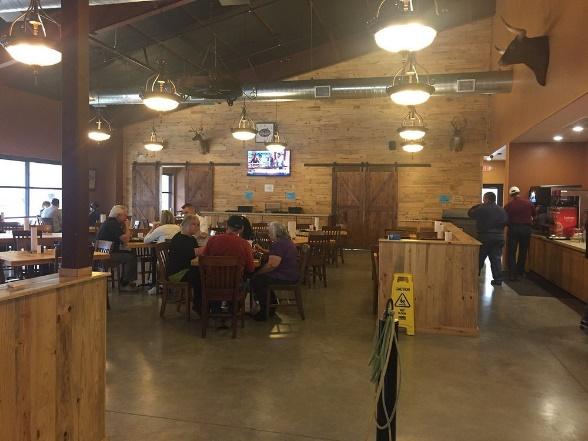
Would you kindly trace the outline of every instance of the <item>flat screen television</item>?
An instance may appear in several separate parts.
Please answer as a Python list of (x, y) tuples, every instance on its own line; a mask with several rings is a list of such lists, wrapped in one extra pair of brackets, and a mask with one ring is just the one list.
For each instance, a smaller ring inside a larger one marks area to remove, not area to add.
[(290, 169), (291, 165), (290, 158), (291, 150), (286, 150), (282, 153), (276, 153), (265, 150), (259, 151), (248, 151), (247, 156), (247, 176), (290, 176)]

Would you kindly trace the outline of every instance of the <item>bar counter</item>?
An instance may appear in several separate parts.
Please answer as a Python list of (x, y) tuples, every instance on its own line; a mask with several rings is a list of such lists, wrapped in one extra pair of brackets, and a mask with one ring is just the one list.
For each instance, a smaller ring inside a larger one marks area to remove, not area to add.
[(282, 223), (286, 223), (289, 221), (295, 221), (299, 223), (305, 223), (314, 224), (314, 219), (319, 217), (320, 226), (324, 226), (329, 225), (330, 214), (312, 214), (302, 213), (298, 214), (292, 213), (278, 213), (256, 212), (216, 211), (212, 211), (208, 212), (204, 211), (200, 213), (203, 216), (210, 217), (211, 220), (210, 225), (215, 225), (219, 222), (224, 221), (231, 215), (242, 215), (248, 218), (251, 223), (278, 221)]
[(588, 260), (585, 256), (586, 248), (586, 243), (569, 240), (554, 240), (538, 235), (532, 235), (530, 244), (527, 262), (527, 269), (537, 274), (583, 301), (588, 303)]
[(56, 274), (15, 282), (12, 289), (0, 284), (0, 379), (0, 440), (21, 441), (40, 440), (105, 441), (105, 354), (107, 273), (95, 273), (87, 277), (60, 277)]
[(478, 321), (478, 299), (479, 293), (478, 264), (479, 242), (454, 225), (445, 223), (445, 229), (453, 233), (452, 241), (407, 239), (399, 240), (379, 239), (379, 315), (383, 313), (385, 305), (391, 294), (392, 281), (394, 273), (409, 273), (413, 275), (415, 312), (415, 333), (437, 333), (475, 336), (479, 334)]

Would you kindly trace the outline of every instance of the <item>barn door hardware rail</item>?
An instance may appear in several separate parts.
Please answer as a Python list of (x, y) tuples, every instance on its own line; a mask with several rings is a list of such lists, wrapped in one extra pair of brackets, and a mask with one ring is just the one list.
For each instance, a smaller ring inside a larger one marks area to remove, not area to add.
[(367, 162), (349, 163), (340, 163), (334, 162), (332, 163), (305, 163), (304, 166), (307, 167), (372, 167), (393, 167), (397, 168), (404, 167), (431, 167), (431, 163), (397, 163), (399, 162), (391, 163), (371, 163)]

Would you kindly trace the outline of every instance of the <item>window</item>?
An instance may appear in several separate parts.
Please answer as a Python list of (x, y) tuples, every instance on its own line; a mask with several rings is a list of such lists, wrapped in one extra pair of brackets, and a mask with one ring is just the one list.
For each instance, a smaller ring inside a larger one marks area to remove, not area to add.
[(44, 201), (50, 201), (54, 198), (62, 199), (62, 186), (61, 165), (57, 164), (7, 159), (0, 159), (0, 210), (6, 218), (16, 218), (33, 217), (39, 215)]
[(173, 175), (163, 174), (161, 176), (161, 187), (160, 204), (161, 210), (169, 210), (174, 212), (173, 195)]

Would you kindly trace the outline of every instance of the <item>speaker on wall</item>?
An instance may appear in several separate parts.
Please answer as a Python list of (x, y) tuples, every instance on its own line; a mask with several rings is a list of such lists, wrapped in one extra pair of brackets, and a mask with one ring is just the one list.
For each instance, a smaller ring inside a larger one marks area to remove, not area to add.
[(389, 150), (396, 150), (396, 142), (394, 141), (389, 141), (388, 146)]

